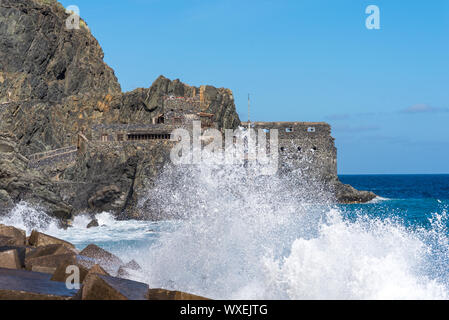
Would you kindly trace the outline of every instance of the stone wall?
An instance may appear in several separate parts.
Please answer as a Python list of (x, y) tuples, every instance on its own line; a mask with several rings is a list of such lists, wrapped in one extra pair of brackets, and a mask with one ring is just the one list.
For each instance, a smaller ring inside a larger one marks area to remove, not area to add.
[[(279, 163), (281, 172), (288, 172), (297, 171), (303, 178), (311, 178), (325, 182), (337, 179), (337, 152), (334, 143), (334, 139), (331, 135), (331, 128), (329, 124), (322, 122), (252, 122), (251, 127), (256, 130), (263, 129), (267, 132), (267, 139), (269, 136), (269, 132), (274, 129), (278, 129), (279, 145)], [(242, 126), (247, 127), (249, 123), (243, 122)]]
[(165, 111), (173, 109), (174, 110), (178, 110), (182, 112), (197, 112), (201, 111), (201, 103), (200, 98), (199, 96), (191, 97), (178, 97), (170, 96), (164, 98), (164, 109)]

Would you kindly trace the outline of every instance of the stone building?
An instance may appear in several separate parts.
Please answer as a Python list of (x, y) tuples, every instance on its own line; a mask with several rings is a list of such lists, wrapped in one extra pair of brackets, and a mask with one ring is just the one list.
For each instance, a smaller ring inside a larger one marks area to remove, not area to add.
[[(279, 146), (279, 168), (281, 172), (289, 172), (295, 170), (299, 170), (303, 177), (312, 177), (326, 181), (334, 180), (337, 175), (337, 151), (334, 143), (334, 139), (331, 135), (331, 128), (329, 124), (322, 122), (251, 122), (251, 128), (257, 130), (261, 129), (265, 131), (268, 139), (270, 131), (274, 129), (278, 130)], [(243, 121), (242, 126), (248, 128), (248, 123)]]
[[(279, 144), (279, 168), (281, 172), (297, 170), (305, 177), (309, 176), (326, 181), (334, 180), (337, 175), (337, 153), (331, 133), (331, 128), (329, 124), (322, 122), (251, 122), (251, 128), (256, 130), (261, 129), (265, 131), (268, 137), (270, 131), (274, 129), (278, 130)], [(218, 124), (214, 120), (215, 115), (205, 112), (204, 103), (201, 92), (205, 90), (201, 86), (198, 95), (194, 89), (192, 97), (178, 97), (171, 95), (162, 97), (163, 107), (161, 113), (154, 116), (150, 124), (99, 124), (92, 127), (92, 143), (135, 142), (155, 143), (159, 141), (169, 141), (173, 130), (180, 128), (191, 130), (193, 121), (200, 121), (202, 129), (214, 128), (219, 129)], [(248, 122), (242, 122), (241, 127), (248, 128)]]
[(214, 114), (208, 113), (203, 111), (201, 99), (201, 95), (196, 95), (192, 97), (184, 97), (166, 96), (162, 98), (163, 102), (163, 111), (152, 118), (151, 124), (140, 124), (136, 123), (130, 124), (99, 124), (92, 127), (92, 141), (103, 142), (149, 141), (166, 140), (170, 140), (170, 135), (172, 131), (178, 128), (183, 128), (190, 130), (194, 121), (200, 121), (202, 129), (214, 128), (218, 129), (218, 125), (214, 118)]

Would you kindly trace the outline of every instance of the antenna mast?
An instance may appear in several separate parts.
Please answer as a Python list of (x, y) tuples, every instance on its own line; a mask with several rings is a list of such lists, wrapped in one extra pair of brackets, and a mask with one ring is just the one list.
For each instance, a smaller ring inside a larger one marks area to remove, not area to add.
[(250, 94), (248, 94), (248, 129), (249, 131), (251, 126), (250, 121)]

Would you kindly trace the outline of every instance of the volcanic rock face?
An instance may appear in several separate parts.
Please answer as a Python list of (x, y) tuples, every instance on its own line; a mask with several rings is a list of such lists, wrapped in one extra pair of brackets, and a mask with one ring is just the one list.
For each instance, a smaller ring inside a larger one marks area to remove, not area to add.
[(166, 142), (161, 142), (154, 145), (141, 145), (129, 144), (108, 146), (104, 145), (91, 146), (83, 156), (79, 158), (75, 166), (68, 168), (63, 175), (64, 180), (74, 180), (78, 179), (86, 183), (82, 184), (68, 185), (61, 191), (63, 195), (74, 207), (76, 211), (81, 211), (85, 208), (87, 203), (90, 211), (96, 212), (109, 211), (119, 213), (121, 218), (137, 218), (154, 219), (137, 208), (138, 203), (154, 185), (155, 181), (163, 167), (169, 160), (169, 149)]
[(86, 27), (75, 30), (67, 30), (65, 22), (68, 16), (62, 6), (57, 1), (7, 0), (2, 0), (0, 4), (0, 102), (35, 100), (58, 101), (67, 96), (90, 91), (110, 93), (120, 92), (120, 87), (112, 69), (103, 62), (103, 52), (97, 41), (90, 33)]
[(372, 192), (366, 191), (361, 191), (357, 190), (351, 186), (346, 184), (341, 183), (340, 181), (335, 181), (334, 191), (335, 195), (339, 203), (349, 204), (356, 203), (365, 203), (374, 199), (378, 196)]
[(67, 219), (71, 217), (72, 208), (61, 200), (57, 186), (50, 181), (45, 175), (36, 170), (29, 169), (27, 165), (28, 163), (27, 159), (18, 152), (13, 135), (0, 133), (0, 214), (7, 212), (16, 202), (25, 201), (43, 208), (50, 214), (61, 219)]

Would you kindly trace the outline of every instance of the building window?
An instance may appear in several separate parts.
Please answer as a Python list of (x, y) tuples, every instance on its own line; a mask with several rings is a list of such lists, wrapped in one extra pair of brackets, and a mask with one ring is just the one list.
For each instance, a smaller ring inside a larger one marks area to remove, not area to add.
[(264, 129), (262, 130), (266, 133), (269, 133), (270, 131), (270, 129)]
[(171, 139), (171, 135), (169, 134), (128, 134), (128, 140), (131, 141), (150, 140), (169, 140)]
[(307, 131), (311, 133), (317, 132), (316, 131), (315, 127), (308, 127)]
[(289, 133), (293, 132), (293, 128), (291, 127), (288, 128), (287, 127), (285, 131), (288, 133)]
[(153, 118), (152, 121), (153, 124), (164, 124), (165, 120), (163, 113), (162, 115), (160, 115), (158, 116)]
[(117, 141), (123, 141), (124, 139), (124, 135), (122, 134), (117, 134)]
[(156, 121), (157, 124), (164, 124), (165, 118), (164, 120), (164, 115), (162, 115), (158, 117)]
[(108, 140), (108, 135), (107, 134), (103, 134), (101, 137), (101, 141), (103, 142), (107, 142)]

